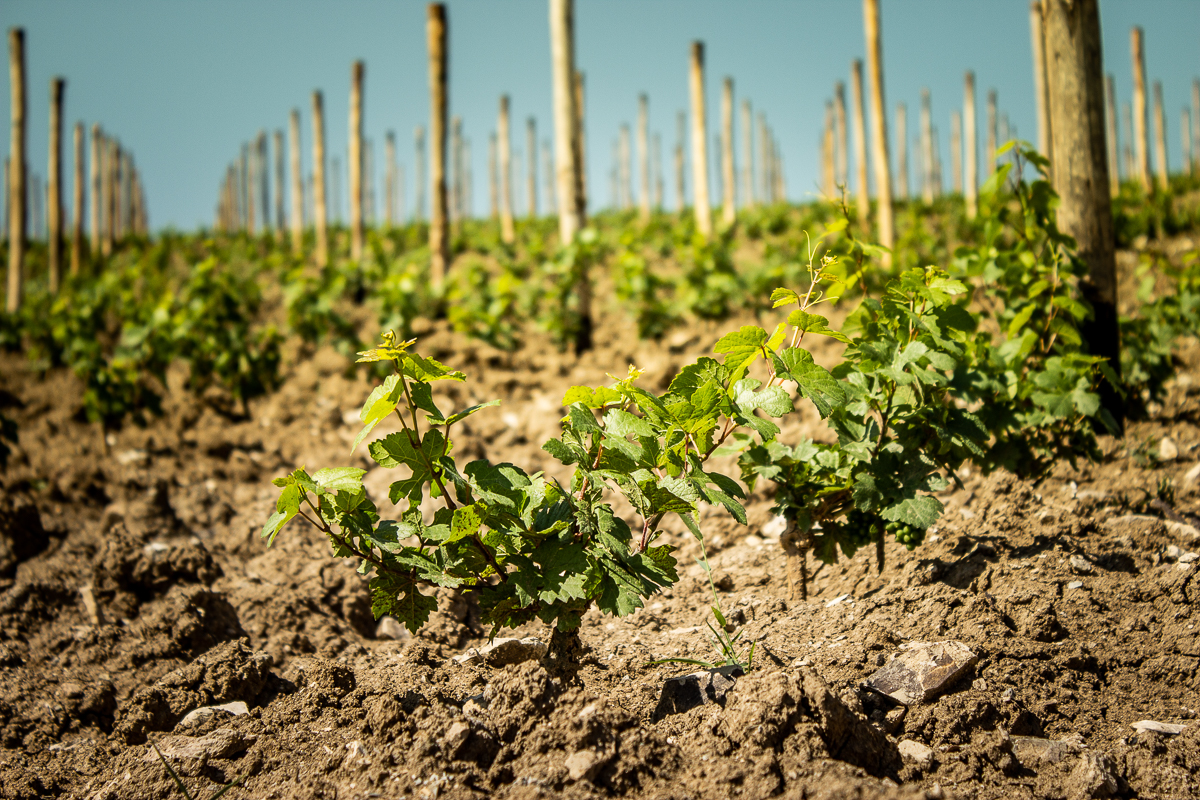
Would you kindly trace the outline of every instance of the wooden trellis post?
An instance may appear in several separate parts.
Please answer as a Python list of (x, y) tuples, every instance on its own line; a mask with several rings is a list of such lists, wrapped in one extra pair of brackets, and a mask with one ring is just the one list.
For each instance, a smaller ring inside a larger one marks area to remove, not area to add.
[(723, 82), (722, 105), (722, 161), (723, 221), (727, 226), (736, 222), (736, 188), (733, 135), (734, 129), (734, 94), (733, 79), (727, 76)]
[[(573, 92), (575, 101), (574, 140), (574, 145), (578, 167), (578, 203), (582, 213), (585, 218), (588, 202), (587, 151), (586, 129), (585, 76), (582, 71), (575, 70), (573, 65)], [(572, 54), (574, 53), (573, 32), (573, 9), (572, 13)], [(574, 62), (574, 55), (572, 55), (572, 65)]]
[(62, 110), (65, 81), (57, 77), (51, 80), (49, 161), (48, 168), (48, 195), (47, 200), (49, 290), (54, 295), (59, 291), (63, 272), (63, 225), (62, 176)]
[(275, 226), (280, 244), (286, 240), (284, 232), (287, 228), (285, 213), (285, 173), (284, 136), (282, 130), (277, 129), (273, 135), (275, 170), (274, 192), (275, 198)]
[(1131, 29), (1131, 52), (1133, 83), (1133, 102), (1134, 148), (1136, 175), (1144, 191), (1149, 192), (1153, 189), (1150, 167), (1147, 128), (1147, 93), (1145, 68), (1143, 31), (1139, 26)]
[[(429, 244), (431, 256), (431, 280), (434, 286), (440, 288), (446, 276), (450, 264), (449, 237), (447, 227), (448, 205), (446, 173), (447, 161), (447, 34), (446, 6), (442, 3), (430, 3), (427, 8), (427, 38), (431, 111), (430, 128), (429, 168), (432, 191), (429, 232)], [(423, 135), (417, 138), (423, 143)]]
[(648, 98), (646, 93), (639, 94), (637, 142), (639, 174), (639, 211), (640, 221), (644, 224), (649, 223), (651, 212), (651, 191), (648, 118)]
[(933, 144), (930, 91), (924, 87), (921, 91), (920, 134), (925, 172), (923, 178), (923, 201), (930, 206), (934, 200), (935, 169)]
[(905, 103), (899, 103), (896, 109), (897, 174), (897, 199), (903, 201), (908, 199), (909, 193), (908, 153), (907, 132), (907, 111)]
[(821, 161), (822, 191), (830, 201), (835, 201), (837, 196), (835, 163), (836, 159), (835, 150), (835, 142), (834, 105), (832, 101), (826, 101), (825, 119), (821, 141)]
[[(1120, 375), (1120, 341), (1117, 310), (1117, 279), (1105, 141), (1102, 60), (1098, 0), (1043, 0), (1050, 102), (1052, 147), (1057, 159), (1054, 171), (1055, 188), (1061, 199), (1057, 215), (1059, 228), (1076, 239), (1078, 255), (1089, 269), (1080, 287), (1095, 314), (1083, 324), (1081, 332), (1092, 354), (1105, 357), (1115, 374)], [(1123, 404), (1116, 390), (1106, 382), (1101, 383), (1101, 401), (1119, 423), (1123, 420)]]
[(654, 207), (656, 211), (661, 211), (663, 206), (663, 180), (661, 154), (661, 136), (656, 132), (653, 136), (654, 180)]
[(84, 160), (85, 156), (84, 129), (82, 122), (78, 122), (74, 127), (73, 136), (74, 142), (73, 201), (73, 210), (71, 248), (71, 276), (78, 276), (82, 270), (83, 254), (83, 219), (85, 211), (85, 173)]
[(997, 110), (997, 91), (989, 90), (987, 98), (987, 122), (985, 154), (987, 175), (990, 177), (996, 171), (995, 156), (997, 148), (998, 119)]
[(865, 227), (869, 225), (870, 211), (866, 133), (862, 75), (863, 65), (861, 60), (855, 60), (852, 65), (852, 77), (851, 81), (853, 110), (852, 116), (856, 182), (855, 188), (856, 202), (859, 222)]
[(303, 244), (304, 214), (304, 201), (300, 133), (300, 115), (298, 109), (292, 109), (289, 115), (289, 153), (290, 175), (290, 221), (291, 245), (293, 253), (298, 255), (302, 252)]
[(357, 262), (362, 260), (365, 241), (363, 204), (364, 194), (363, 169), (364, 165), (363, 119), (363, 86), (365, 67), (363, 61), (359, 60), (352, 65), (352, 79), (350, 99), (350, 128), (348, 162), (349, 192), (350, 196), (351, 258)]
[(315, 231), (315, 258), (317, 266), (324, 267), (329, 263), (328, 225), (328, 210), (325, 171), (325, 133), (323, 111), (323, 95), (319, 90), (312, 93), (313, 135), (313, 216)]
[(1113, 77), (1110, 73), (1105, 79), (1105, 113), (1107, 164), (1109, 173), (1110, 193), (1114, 197), (1119, 193), (1120, 173), (1118, 166), (1119, 139), (1116, 120), (1117, 110), (1115, 96), (1115, 86)]
[(1162, 94), (1162, 85), (1160, 81), (1155, 81), (1153, 87), (1153, 107), (1154, 117), (1153, 121), (1155, 141), (1155, 166), (1158, 184), (1161, 189), (1165, 191), (1169, 188), (1168, 160), (1165, 118)]
[(747, 99), (742, 102), (742, 111), (743, 167), (742, 171), (743, 187), (743, 203), (745, 207), (752, 207), (756, 205), (756, 195), (754, 181), (753, 113), (750, 101)]
[(632, 195), (630, 169), (631, 150), (630, 145), (630, 133), (628, 125), (622, 124), (619, 130), (618, 146), (616, 156), (618, 168), (619, 192), (619, 205), (622, 211), (627, 210), (632, 206)]
[(27, 228), (27, 213), (26, 82), (24, 29), (14, 27), (9, 30), (11, 122), (8, 189), (9, 233), (9, 251), (6, 304), (7, 313), (15, 313), (22, 303), (24, 286), (24, 268)]
[(527, 193), (528, 215), (529, 219), (534, 219), (538, 216), (537, 171), (538, 151), (537, 147), (536, 124), (535, 117), (527, 117), (526, 134), (526, 150), (528, 163), (527, 176)]
[(689, 84), (692, 128), (691, 133), (692, 176), (693, 190), (693, 209), (698, 232), (706, 238), (712, 235), (712, 226), (708, 178), (706, 102), (704, 84), (704, 44), (698, 40), (691, 43), (690, 54)]
[(94, 123), (91, 130), (91, 145), (90, 178), (91, 194), (89, 235), (90, 239), (90, 257), (95, 260), (101, 252), (103, 196), (102, 165), (104, 151), (103, 134), (99, 125)]
[(501, 238), (503, 242), (510, 244), (515, 241), (515, 230), (513, 216), (511, 140), (510, 123), (510, 100), (508, 95), (501, 95), (499, 105), (498, 128), (498, 152), (500, 172), (500, 206)]
[(1036, 117), (1037, 121), (1037, 148), (1040, 153), (1053, 161), (1053, 155), (1050, 151), (1051, 136), (1046, 75), (1045, 42), (1042, 11), (1040, 0), (1033, 0), (1030, 9), (1032, 52), (1033, 50)]
[[(973, 219), (977, 214), (977, 196), (979, 184), (978, 175), (978, 148), (976, 124), (977, 120), (975, 93), (975, 76), (973, 71), (966, 71), (964, 78), (964, 115), (963, 124), (965, 143), (965, 163), (963, 188), (968, 218)], [(989, 95), (989, 109), (994, 101)], [(990, 175), (991, 166), (987, 167)], [(994, 141), (990, 146), (994, 149)], [(988, 113), (994, 115), (993, 111)]]
[(847, 187), (849, 178), (848, 174), (849, 148), (845, 91), (845, 85), (843, 81), (836, 81), (835, 85), (834, 98), (834, 121), (835, 181), (836, 185)]
[[(882, 63), (882, 41), (879, 0), (864, 0), (864, 21), (868, 75), (872, 112), (872, 144), (875, 172), (878, 224), (878, 241), (884, 247), (890, 249), (894, 243), (894, 229), (892, 199), (892, 189)], [(885, 253), (881, 261), (886, 268), (891, 262), (891, 256)]]
[(961, 112), (956, 109), (951, 111), (951, 132), (950, 145), (953, 188), (954, 193), (961, 195), (964, 191), (962, 153), (962, 121)]

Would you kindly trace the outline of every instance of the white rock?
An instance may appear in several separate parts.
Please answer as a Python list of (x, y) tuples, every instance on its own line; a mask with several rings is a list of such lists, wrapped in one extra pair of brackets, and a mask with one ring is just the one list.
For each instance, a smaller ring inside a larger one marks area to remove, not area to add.
[(384, 616), (380, 620), (376, 627), (375, 638), (378, 639), (405, 640), (411, 638), (409, 631), (396, 619), (390, 616)]
[(135, 465), (144, 465), (148, 459), (148, 454), (145, 450), (133, 449), (120, 452), (115, 455), (116, 460), (122, 465), (126, 466)]
[(904, 761), (915, 764), (922, 768), (927, 768), (933, 764), (934, 751), (930, 747), (918, 741), (905, 739), (898, 743), (897, 748)]
[(776, 515), (769, 522), (762, 526), (761, 531), (762, 535), (767, 538), (779, 538), (787, 528), (787, 519), (780, 515)]
[(1176, 545), (1172, 544), (1164, 547), (1162, 553), (1162, 557), (1166, 560), (1177, 560), (1184, 555), (1185, 551)]
[(1185, 564), (1190, 564), (1195, 562), (1200, 559), (1200, 555), (1195, 552), (1186, 552), (1178, 558), (1179, 562)]
[(1179, 452), (1176, 443), (1169, 437), (1163, 437), (1160, 442), (1158, 455), (1160, 460), (1165, 461), (1173, 461), (1178, 458)]
[(206, 721), (219, 714), (235, 716), (245, 715), (249, 713), (248, 705), (243, 701), (236, 701), (218, 705), (198, 707), (190, 712), (177, 724), (182, 727), (190, 727)]
[(1144, 720), (1132, 724), (1131, 727), (1139, 732), (1152, 732), (1167, 735), (1177, 735), (1183, 732), (1187, 726), (1182, 724), (1164, 723), (1151, 720)]
[(1195, 483), (1200, 480), (1200, 462), (1192, 466), (1185, 474), (1183, 480), (1185, 485)]
[(875, 689), (906, 705), (912, 705), (930, 700), (947, 689), (974, 665), (979, 657), (962, 643), (954, 641), (910, 643), (882, 668), (869, 677), (867, 682)]
[(1173, 535), (1191, 542), (1200, 539), (1200, 530), (1189, 524), (1172, 521), (1165, 521), (1165, 525), (1168, 532)]
[(602, 760), (593, 750), (585, 749), (574, 753), (566, 759), (565, 763), (569, 776), (572, 780), (589, 779), (594, 776), (602, 765)]
[(1068, 558), (1068, 564), (1073, 571), (1080, 574), (1091, 574), (1095, 568), (1093, 564), (1085, 557), (1078, 554), (1073, 554)]
[(1070, 590), (1083, 588), (1084, 585), (1082, 581), (1073, 581), (1068, 583), (1066, 588)]

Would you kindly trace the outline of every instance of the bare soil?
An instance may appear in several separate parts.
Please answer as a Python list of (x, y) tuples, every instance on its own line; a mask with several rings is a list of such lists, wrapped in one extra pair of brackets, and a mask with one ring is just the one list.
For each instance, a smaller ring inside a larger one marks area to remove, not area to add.
[[(1200, 562), (1191, 557), (1200, 520), (1200, 358), (1194, 348), (1183, 353), (1187, 366), (1152, 421), (1132, 425), (1124, 442), (1107, 441), (1104, 464), (1063, 465), (1039, 484), (1004, 475), (962, 474), (965, 488), (945, 494), (946, 513), (924, 546), (912, 553), (890, 544), (881, 575), (870, 552), (814, 571), (808, 602), (789, 601), (778, 524), (763, 490), (750, 499), (748, 528), (713, 510), (704, 520), (721, 606), (756, 649), (753, 668), (720, 700), (674, 714), (663, 699), (664, 681), (692, 668), (651, 662), (670, 657), (713, 658), (705, 627), (712, 599), (694, 540), (674, 533), (683, 580), (625, 620), (587, 614), (580, 662), (565, 674), (552, 674), (535, 661), (500, 667), (459, 665), (452, 658), (488, 642), (470, 598), (443, 592), (435, 617), (418, 636), (379, 637), (364, 584), (349, 564), (335, 562), (321, 536), (294, 523), (268, 551), (257, 534), (275, 499), (269, 479), (297, 466), (374, 465), (350, 448), (368, 382), (331, 351), (296, 360), (281, 392), (251, 404), (251, 418), (241, 419), (215, 397), (196, 400), (174, 385), (161, 420), (117, 432), (106, 446), (98, 429), (77, 419), (78, 387), (69, 375), (33, 376), (18, 356), (0, 357), (0, 375), (21, 432), (20, 446), (0, 486), (0, 798), (179, 798), (180, 794), (149, 744), (158, 743), (198, 799), (239, 777), (228, 798), (747, 797), (1179, 798), (1200, 796)], [(562, 394), (570, 384), (598, 384), (630, 362), (647, 369), (646, 384), (659, 386), (734, 324), (694, 326), (658, 344), (634, 342), (622, 317), (602, 320), (597, 351), (578, 361), (536, 340), (511, 357), (430, 324), (420, 348), (467, 372), (472, 382), (443, 389), (456, 407), (501, 396), (505, 402), (462, 425), (456, 453), (554, 471), (540, 444), (556, 432)], [(908, 642), (962, 641), (979, 661), (940, 696), (905, 709), (861, 685)], [(194, 708), (243, 701), (249, 713), (182, 722)], [(1134, 731), (1142, 720), (1186, 725), (1179, 735)], [(783, 435), (821, 435), (815, 415), (805, 415)], [(366, 482), (385, 512), (387, 475), (371, 471)], [(1164, 436), (1175, 444), (1175, 459), (1156, 462)], [(548, 639), (549, 631), (533, 626), (517, 634)]]

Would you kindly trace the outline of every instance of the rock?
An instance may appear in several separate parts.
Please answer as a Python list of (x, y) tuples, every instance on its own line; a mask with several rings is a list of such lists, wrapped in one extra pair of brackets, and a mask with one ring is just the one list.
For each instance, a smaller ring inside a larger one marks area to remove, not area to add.
[(368, 751), (363, 743), (358, 740), (354, 740), (346, 744), (347, 755), (344, 762), (345, 766), (353, 766), (362, 767), (370, 765), (371, 761)]
[(1184, 555), (1185, 551), (1176, 545), (1172, 544), (1164, 547), (1162, 553), (1163, 560), (1175, 561)]
[(1078, 574), (1092, 574), (1095, 569), (1094, 565), (1084, 556), (1077, 554), (1072, 554), (1067, 561), (1070, 569)]
[(1169, 534), (1183, 539), (1189, 542), (1193, 542), (1200, 539), (1200, 530), (1189, 524), (1172, 521), (1166, 521), (1164, 523)]
[(115, 456), (116, 461), (123, 466), (131, 466), (129, 465), (144, 466), (148, 461), (148, 454), (145, 450), (133, 449), (118, 452)]
[(1152, 535), (1162, 531), (1163, 520), (1156, 516), (1137, 514), (1127, 514), (1104, 521), (1101, 526), (1121, 534)]
[(972, 688), (977, 691), (981, 691), (982, 692), (987, 691), (988, 686), (986, 680), (982, 678), (976, 678), (972, 683)]
[(1013, 753), (1023, 767), (1033, 770), (1044, 765), (1057, 763), (1084, 750), (1082, 741), (1077, 739), (1053, 740), (1037, 737), (1013, 736), (1011, 742)]
[(1200, 461), (1194, 465), (1184, 474), (1183, 479), (1184, 488), (1188, 489), (1200, 482)]
[(384, 616), (379, 621), (376, 627), (375, 634), (375, 639), (388, 639), (400, 641), (412, 638), (410, 633), (396, 618), (389, 616)]
[(444, 738), (443, 747), (446, 753), (453, 757), (467, 740), (469, 738), (471, 729), (467, 722), (457, 721), (449, 727)]
[(583, 779), (590, 780), (599, 770), (604, 763), (594, 750), (584, 749), (574, 753), (566, 759), (565, 764), (570, 778), (577, 781)]
[(1010, 687), (1004, 690), (1001, 694), (1001, 701), (1006, 703), (1015, 701), (1015, 690)]
[(914, 764), (923, 769), (927, 769), (932, 765), (934, 757), (934, 750), (923, 743), (908, 739), (898, 742), (897, 749), (905, 762)]
[(83, 604), (90, 623), (94, 626), (99, 627), (105, 625), (105, 618), (102, 610), (97, 602), (92, 584), (87, 584), (80, 587), (80, 593)]
[(239, 716), (249, 714), (249, 709), (247, 703), (243, 701), (236, 701), (219, 705), (204, 706), (194, 709), (186, 714), (178, 723), (178, 727), (191, 727), (207, 721), (217, 715), (230, 716)]
[(1159, 447), (1158, 458), (1162, 461), (1173, 461), (1177, 459), (1179, 454), (1178, 447), (1174, 441), (1169, 437), (1163, 437), (1160, 442)]
[(1066, 588), (1070, 590), (1078, 589), (1083, 588), (1084, 584), (1082, 581), (1072, 581), (1067, 584)]
[(736, 665), (728, 665), (712, 669), (670, 678), (665, 681), (655, 713), (658, 718), (671, 714), (682, 713), (698, 706), (723, 702), (726, 694), (736, 684), (736, 679), (744, 674), (742, 668)]
[(899, 705), (887, 712), (884, 719), (884, 727), (889, 733), (894, 734), (900, 729), (907, 714), (907, 706)]
[(960, 642), (953, 641), (914, 643), (910, 644), (866, 681), (871, 687), (906, 705), (918, 704), (929, 700), (947, 689), (976, 663), (978, 656)]
[(1195, 562), (1200, 559), (1200, 555), (1195, 552), (1188, 552), (1181, 555), (1178, 559), (1179, 562), (1183, 564), (1190, 564)]
[(159, 753), (182, 773), (192, 776), (202, 772), (210, 759), (227, 759), (241, 754), (255, 742), (257, 737), (227, 728), (222, 728), (200, 737), (178, 735), (165, 737), (156, 743), (158, 754), (153, 747), (149, 747), (143, 757), (144, 761), (159, 762)]
[(1103, 798), (1114, 794), (1120, 789), (1115, 766), (1106, 755), (1086, 751), (1080, 757), (1078, 764), (1068, 777), (1066, 782), (1067, 796), (1070, 800), (1086, 800), (1090, 798)]
[(778, 538), (783, 534), (787, 527), (787, 519), (781, 515), (777, 515), (761, 527), (761, 534), (766, 538)]
[(1165, 723), (1149, 720), (1144, 720), (1130, 725), (1140, 733), (1145, 732), (1151, 732), (1166, 735), (1179, 735), (1186, 729), (1186, 725), (1170, 723)]
[(478, 649), (472, 648), (465, 653), (452, 659), (454, 663), (465, 665), (475, 665), (486, 664), (493, 667), (501, 667), (542, 658), (548, 652), (548, 646), (537, 638), (518, 639), (514, 638), (497, 638), (486, 646)]

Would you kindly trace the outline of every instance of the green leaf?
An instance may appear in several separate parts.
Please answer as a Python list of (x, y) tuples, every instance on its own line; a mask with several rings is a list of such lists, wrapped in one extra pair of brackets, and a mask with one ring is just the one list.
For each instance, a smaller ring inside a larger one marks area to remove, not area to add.
[(563, 407), (569, 407), (579, 402), (590, 408), (601, 408), (609, 404), (618, 403), (623, 399), (621, 393), (615, 389), (604, 387), (573, 386), (568, 389), (564, 396), (562, 403)]
[(794, 303), (800, 303), (800, 296), (795, 291), (785, 288), (777, 288), (772, 291), (771, 300), (773, 304), (772, 308), (777, 308)]
[(755, 326), (742, 326), (738, 331), (729, 333), (719, 339), (714, 348), (714, 352), (725, 355), (724, 364), (730, 373), (730, 380), (736, 381), (753, 361), (762, 354), (763, 348), (770, 336), (763, 328)]
[(348, 467), (341, 467), (337, 468), (326, 468), (319, 470), (312, 475), (313, 482), (319, 487), (327, 491), (340, 491), (353, 492), (362, 488), (362, 478), (366, 471), (360, 468)]
[(650, 423), (643, 419), (620, 409), (609, 409), (605, 415), (605, 431), (610, 436), (625, 437), (631, 435), (637, 437), (649, 437), (655, 435)]
[(882, 510), (881, 516), (890, 521), (900, 522), (920, 528), (926, 529), (935, 524), (941, 516), (943, 507), (941, 503), (935, 496), (924, 494), (904, 499), (897, 503)]
[(785, 349), (781, 354), (771, 354), (776, 373), (796, 383), (801, 394), (813, 403), (822, 418), (826, 418), (832, 413), (834, 408), (843, 404), (846, 398), (842, 387), (829, 371), (816, 364), (808, 351), (798, 347)]
[(454, 510), (451, 526), (451, 535), (447, 542), (453, 542), (474, 535), (478, 532), (482, 522), (481, 514), (477, 504), (460, 507)]
[(829, 327), (827, 318), (823, 316), (806, 312), (802, 310), (796, 310), (789, 313), (788, 324), (802, 331), (828, 336), (844, 343), (850, 343), (849, 337)]
[(364, 439), (380, 421), (392, 413), (396, 408), (403, 396), (404, 382), (396, 375), (389, 375), (381, 385), (375, 387), (369, 395), (360, 412), (360, 418), (365, 426), (357, 436), (352, 446), (352, 451), (357, 448)]

